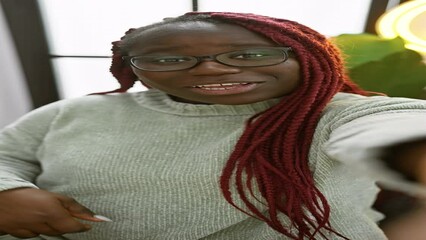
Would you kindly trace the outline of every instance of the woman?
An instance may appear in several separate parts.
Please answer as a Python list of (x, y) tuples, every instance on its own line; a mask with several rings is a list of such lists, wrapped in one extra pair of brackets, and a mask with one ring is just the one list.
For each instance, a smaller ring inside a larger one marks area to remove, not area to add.
[[(372, 161), (387, 147), (420, 139), (426, 136), (424, 124), (426, 103), (418, 100), (381, 97), (364, 97), (364, 92), (348, 79), (338, 50), (323, 35), (295, 22), (250, 14), (230, 13), (192, 13), (130, 31), (119, 42), (114, 42), (111, 71), (122, 87), (112, 92), (124, 92), (139, 80), (151, 90), (139, 93), (106, 94), (61, 101), (34, 111), (3, 131), (0, 140), (1, 189), (0, 196), (0, 232), (21, 238), (38, 236), (49, 239), (290, 239), (386, 239), (376, 223), (382, 216), (370, 208), (377, 193), (375, 180), (354, 170), (352, 161)], [(416, 164), (426, 153), (421, 150), (415, 157)], [(423, 140), (412, 149), (426, 149)]]

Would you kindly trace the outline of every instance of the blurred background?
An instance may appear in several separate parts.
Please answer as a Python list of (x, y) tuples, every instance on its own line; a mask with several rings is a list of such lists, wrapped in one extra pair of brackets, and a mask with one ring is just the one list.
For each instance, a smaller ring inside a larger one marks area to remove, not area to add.
[[(58, 100), (83, 96), (92, 93), (113, 90), (119, 85), (109, 72), (111, 42), (117, 40), (130, 28), (138, 27), (192, 11), (214, 11), (247, 12), (294, 20), (306, 25), (329, 37), (342, 49), (346, 57), (348, 72), (352, 79), (367, 90), (385, 93), (390, 96), (398, 96), (426, 99), (426, 0), (359, 0), (353, 1), (331, 0), (149, 0), (0, 0), (0, 129), (33, 109)], [(405, 218), (396, 218), (384, 227), (391, 240), (425, 240), (426, 207), (419, 211), (409, 211), (412, 216)], [(388, 192), (380, 206), (387, 216), (398, 215), (417, 206), (408, 196)], [(130, 91), (141, 91), (146, 90), (139, 84)]]
[[(215, 11), (248, 12), (294, 20), (306, 25), (330, 37), (338, 36), (342, 34), (379, 34), (376, 24), (383, 14), (392, 11), (397, 7), (416, 2), (416, 6), (409, 9), (416, 12), (411, 18), (404, 23), (410, 30), (416, 29), (415, 38), (426, 43), (426, 0), (361, 0), (353, 1), (331, 0), (175, 0), (122, 0), (118, 1), (108, 0), (0, 0), (0, 129), (30, 110), (60, 99), (78, 97), (91, 93), (116, 89), (118, 85), (109, 72), (111, 42), (119, 39), (128, 28), (141, 26), (192, 11)], [(388, 21), (383, 27), (390, 29), (396, 28), (394, 23)], [(386, 38), (401, 38), (388, 31)], [(132, 91), (145, 90), (139, 84)], [(422, 49), (415, 49), (421, 53)]]

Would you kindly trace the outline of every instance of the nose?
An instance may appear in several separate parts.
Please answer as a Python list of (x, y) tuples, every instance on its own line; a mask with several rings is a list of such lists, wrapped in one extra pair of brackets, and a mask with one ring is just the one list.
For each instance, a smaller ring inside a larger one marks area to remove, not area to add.
[(189, 73), (193, 75), (216, 75), (233, 74), (241, 72), (240, 68), (232, 66), (225, 65), (220, 63), (213, 60), (204, 60), (194, 67), (189, 70)]

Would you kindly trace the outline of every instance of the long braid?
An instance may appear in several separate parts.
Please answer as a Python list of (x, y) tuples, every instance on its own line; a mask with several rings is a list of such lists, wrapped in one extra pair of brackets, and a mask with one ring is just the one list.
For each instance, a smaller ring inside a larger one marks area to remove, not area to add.
[[(259, 115), (251, 119), (225, 167), (220, 181), (222, 190), (227, 201), (234, 205), (230, 183), (234, 180), (237, 185), (238, 194), (248, 209), (275, 229), (287, 236), (295, 239), (314, 238), (317, 232), (324, 228), (344, 237), (332, 229), (329, 223), (330, 209), (324, 196), (316, 187), (308, 163), (308, 155), (313, 135), (322, 110), (335, 94), (347, 84), (347, 89), (353, 92), (357, 91), (354, 84), (348, 84), (342, 61), (338, 50), (327, 41), (323, 36), (304, 26), (291, 21), (271, 18), (248, 14), (218, 13), (210, 13), (212, 17), (219, 18), (263, 35), (284, 46), (291, 46), (294, 51), (301, 66), (302, 82), (298, 89), (292, 94), (284, 97), (280, 103)], [(263, 214), (249, 202), (240, 179), (246, 169), (250, 169), (247, 178), (260, 178), (256, 182), (263, 185), (259, 189), (266, 201), (269, 210), (267, 214)], [(285, 213), (298, 231), (296, 235), (287, 228), (283, 226), (277, 212)], [(307, 215), (307, 210), (314, 219)], [(312, 226), (314, 231), (309, 231)]]
[[(129, 66), (120, 58), (144, 30), (168, 23), (191, 21), (204, 21), (236, 24), (265, 36), (282, 46), (291, 46), (301, 67), (301, 83), (293, 93), (283, 97), (278, 104), (263, 112), (253, 116), (247, 121), (246, 126), (223, 170), (220, 180), (220, 185), (224, 198), (237, 209), (262, 220), (279, 232), (293, 239), (314, 239), (317, 234), (326, 238), (324, 229), (346, 239), (343, 235), (333, 230), (329, 223), (330, 209), (326, 199), (316, 186), (310, 169), (308, 156), (314, 132), (322, 110), (338, 91), (366, 94), (348, 79), (339, 50), (322, 35), (307, 27), (292, 21), (251, 14), (231, 13), (198, 13), (194, 12), (139, 29), (127, 35), (120, 41), (114, 43), (111, 71), (122, 87), (112, 92), (126, 91), (136, 79)], [(291, 226), (284, 226), (279, 213), (285, 214), (291, 222)], [(233, 199), (234, 190), (245, 206), (238, 206)], [(255, 204), (259, 202), (268, 209), (264, 214)], [(261, 200), (255, 193), (255, 186), (262, 196)], [(249, 199), (254, 196), (255, 202)]]

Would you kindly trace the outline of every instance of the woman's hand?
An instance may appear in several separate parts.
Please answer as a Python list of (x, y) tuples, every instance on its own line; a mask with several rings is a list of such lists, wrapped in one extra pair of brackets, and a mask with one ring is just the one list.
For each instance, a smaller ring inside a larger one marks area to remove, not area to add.
[(62, 195), (48, 192), (43, 190), (30, 188), (19, 188), (0, 192), (0, 234), (9, 234), (15, 237), (22, 238), (26, 238), (35, 237), (41, 234), (51, 236), (56, 236), (68, 233), (84, 232), (91, 229), (91, 225), (85, 224), (75, 218), (97, 222), (102, 222), (103, 220), (94, 217), (94, 213), (80, 204), (72, 198)]
[[(418, 141), (406, 143), (395, 146), (388, 152), (387, 158), (389, 165), (419, 183), (426, 185), (426, 140), (423, 139)], [(426, 220), (426, 200), (422, 199), (417, 209), (407, 213), (401, 213), (401, 215), (392, 219), (383, 225), (382, 228), (388, 238), (393, 240), (418, 239), (424, 239), (426, 232), (425, 224)]]
[(414, 142), (410, 142), (391, 147), (385, 155), (385, 161), (393, 168), (405, 174), (418, 182), (426, 185), (426, 140), (422, 139)]

